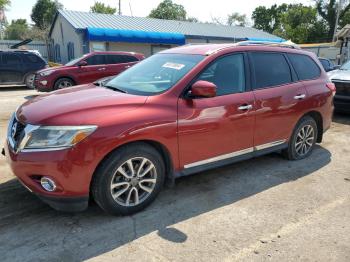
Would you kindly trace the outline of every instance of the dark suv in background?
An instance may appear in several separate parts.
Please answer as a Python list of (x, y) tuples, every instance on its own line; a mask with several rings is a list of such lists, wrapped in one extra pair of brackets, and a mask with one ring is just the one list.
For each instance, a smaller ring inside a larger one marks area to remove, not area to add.
[(47, 67), (47, 63), (41, 56), (36, 53), (32, 51), (13, 50), (9, 50), (3, 51), (0, 50), (0, 85), (25, 85), (30, 88), (33, 88), (33, 83), (35, 72), (39, 70), (43, 69)]
[(51, 91), (65, 88), (81, 84), (91, 83), (99, 79), (110, 76), (119, 74), (141, 60), (145, 58), (143, 54), (131, 52), (94, 52), (87, 54), (82, 57), (73, 60), (67, 63), (66, 65), (42, 70), (38, 72), (35, 77), (35, 88), (39, 91)]

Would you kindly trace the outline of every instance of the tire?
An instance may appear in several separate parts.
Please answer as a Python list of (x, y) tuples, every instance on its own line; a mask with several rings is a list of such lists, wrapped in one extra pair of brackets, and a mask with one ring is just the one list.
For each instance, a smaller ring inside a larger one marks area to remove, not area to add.
[(69, 78), (60, 78), (55, 82), (54, 86), (54, 90), (57, 90), (67, 88), (75, 85), (75, 83)]
[[(154, 201), (163, 186), (165, 177), (165, 167), (162, 157), (156, 149), (144, 143), (138, 143), (125, 146), (111, 153), (100, 165), (96, 171), (92, 181), (91, 190), (92, 195), (96, 203), (106, 212), (113, 215), (129, 215), (142, 210)], [(131, 170), (130, 165), (134, 171)]]
[(27, 88), (34, 89), (34, 81), (35, 75), (34, 73), (30, 73), (25, 77), (25, 81), (24, 82)]
[(298, 160), (303, 159), (311, 155), (317, 140), (318, 130), (317, 125), (314, 119), (309, 116), (305, 116), (300, 120), (296, 126), (290, 139), (288, 144), (288, 148), (282, 151), (282, 154), (289, 160)]

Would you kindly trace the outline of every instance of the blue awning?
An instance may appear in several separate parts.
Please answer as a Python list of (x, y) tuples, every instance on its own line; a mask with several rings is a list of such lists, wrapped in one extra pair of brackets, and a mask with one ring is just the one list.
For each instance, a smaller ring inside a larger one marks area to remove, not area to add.
[(104, 28), (87, 28), (86, 33), (87, 31), (87, 39), (91, 41), (116, 42), (146, 43), (163, 44), (170, 44), (181, 45), (185, 44), (185, 36), (179, 33), (157, 32), (144, 31), (132, 30), (127, 30)]

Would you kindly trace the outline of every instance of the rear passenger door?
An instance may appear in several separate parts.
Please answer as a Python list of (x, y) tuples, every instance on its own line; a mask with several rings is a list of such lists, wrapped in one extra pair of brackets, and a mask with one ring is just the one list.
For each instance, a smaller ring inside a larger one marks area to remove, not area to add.
[(20, 56), (14, 53), (8, 53), (4, 52), (3, 54), (2, 52), (2, 60), (0, 66), (0, 83), (3, 84), (19, 84), (23, 83), (24, 71), (23, 65), (22, 62), (23, 62)]
[(249, 57), (252, 70), (253, 82), (253, 93), (255, 97), (256, 121), (254, 137), (254, 145), (257, 150), (261, 150), (280, 145), (286, 143), (290, 137), (296, 123), (307, 107), (305, 100), (306, 96), (306, 91), (304, 85), (298, 81), (297, 76), (290, 64), (289, 60), (284, 53), (270, 52), (250, 52)]
[(106, 57), (107, 69), (106, 67), (107, 72), (106, 72), (108, 76), (117, 75), (130, 67), (139, 61), (136, 57), (129, 55), (118, 55), (113, 54), (109, 55), (106, 55)]

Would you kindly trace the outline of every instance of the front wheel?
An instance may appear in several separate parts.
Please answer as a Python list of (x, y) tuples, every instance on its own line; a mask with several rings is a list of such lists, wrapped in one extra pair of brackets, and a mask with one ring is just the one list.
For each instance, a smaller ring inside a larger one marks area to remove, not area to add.
[(91, 189), (94, 199), (100, 207), (110, 214), (128, 215), (140, 211), (150, 204), (155, 198), (164, 184), (165, 172), (164, 164), (161, 156), (158, 151), (146, 144), (141, 144), (127, 145), (114, 152), (108, 157), (103, 162), (98, 169), (93, 180)]
[(67, 78), (61, 78), (57, 80), (54, 85), (54, 90), (57, 90), (66, 88), (70, 87), (74, 85), (74, 83), (71, 79)]
[(307, 157), (311, 154), (317, 140), (317, 136), (318, 132), (317, 125), (315, 121), (312, 117), (306, 116), (301, 119), (294, 130), (289, 142), (288, 148), (283, 151), (283, 155), (290, 160), (299, 160)]

